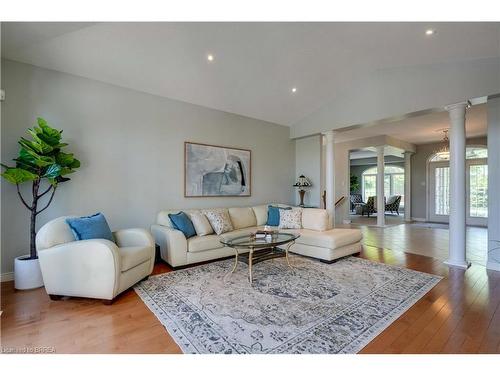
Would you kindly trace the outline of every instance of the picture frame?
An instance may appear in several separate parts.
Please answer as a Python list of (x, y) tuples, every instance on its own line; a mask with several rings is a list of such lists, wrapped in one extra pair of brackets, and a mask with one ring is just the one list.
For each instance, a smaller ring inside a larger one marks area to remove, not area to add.
[(212, 197), (251, 197), (251, 192), (252, 168), (251, 163), (252, 159), (251, 150), (247, 149), (201, 143), (185, 141), (184, 144), (184, 197), (189, 198)]

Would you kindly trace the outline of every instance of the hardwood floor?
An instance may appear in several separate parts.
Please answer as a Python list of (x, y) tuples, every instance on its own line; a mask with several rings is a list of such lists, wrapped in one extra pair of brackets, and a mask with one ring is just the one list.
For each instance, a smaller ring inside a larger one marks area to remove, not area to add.
[[(467, 271), (445, 267), (440, 259), (365, 245), (360, 256), (371, 260), (444, 276), (442, 281), (363, 349), (360, 353), (500, 353), (500, 272), (489, 271), (475, 262)], [(12, 281), (1, 285), (1, 305), (3, 312), (1, 319), (1, 343), (3, 350), (9, 351), (13, 348), (33, 347), (48, 347), (58, 353), (181, 353), (180, 349), (155, 317), (132, 290), (125, 292), (113, 305), (107, 306), (98, 301), (76, 298), (59, 301), (51, 301), (43, 288), (30, 291), (14, 291)], [(170, 272), (169, 268), (164, 264), (156, 264), (154, 273)], [(413, 241), (408, 240), (405, 244), (409, 248)]]

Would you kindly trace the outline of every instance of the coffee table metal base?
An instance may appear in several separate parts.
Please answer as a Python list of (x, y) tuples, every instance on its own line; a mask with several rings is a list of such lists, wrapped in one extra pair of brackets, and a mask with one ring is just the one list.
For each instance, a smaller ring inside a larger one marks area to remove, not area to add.
[(293, 269), (289, 259), (289, 248), (294, 244), (294, 240), (286, 245), (285, 249), (281, 249), (276, 247), (266, 248), (244, 248), (249, 250), (247, 254), (241, 254), (240, 256), (238, 249), (234, 246), (235, 254), (235, 262), (233, 267), (229, 274), (229, 275), (235, 272), (237, 268), (238, 262), (240, 260), (248, 265), (249, 273), (249, 280), (251, 284), (253, 281), (253, 265), (268, 260), (276, 258), (285, 257), (287, 262), (288, 266)]

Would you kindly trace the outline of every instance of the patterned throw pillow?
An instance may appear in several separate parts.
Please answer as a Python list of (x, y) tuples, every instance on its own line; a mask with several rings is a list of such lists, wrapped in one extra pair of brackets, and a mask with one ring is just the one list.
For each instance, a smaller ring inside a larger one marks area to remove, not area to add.
[(289, 210), (279, 210), (280, 217), (279, 224), (279, 229), (301, 229), (301, 225), (302, 211), (301, 209), (291, 209)]
[(209, 210), (203, 210), (203, 212), (209, 221), (216, 234), (219, 235), (226, 232), (233, 231), (233, 226), (227, 209), (213, 209)]

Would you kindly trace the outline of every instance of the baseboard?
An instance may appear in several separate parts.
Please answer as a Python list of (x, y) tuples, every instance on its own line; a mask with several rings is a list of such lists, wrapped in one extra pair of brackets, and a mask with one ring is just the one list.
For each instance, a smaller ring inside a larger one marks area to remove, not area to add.
[(428, 221), (424, 218), (420, 218), (412, 217), (411, 219), (412, 221), (421, 222), (425, 222)]
[(14, 272), (9, 272), (5, 273), (2, 273), (0, 276), (0, 282), (3, 282), (10, 281), (14, 280)]

